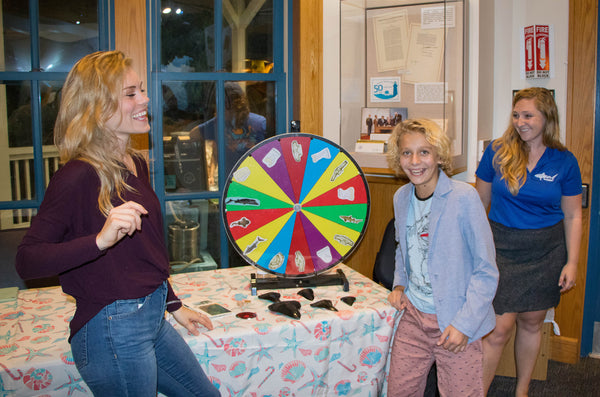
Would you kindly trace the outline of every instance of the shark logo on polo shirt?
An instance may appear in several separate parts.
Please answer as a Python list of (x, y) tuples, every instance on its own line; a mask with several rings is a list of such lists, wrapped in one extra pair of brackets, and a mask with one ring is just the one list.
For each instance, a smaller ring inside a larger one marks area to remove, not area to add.
[(545, 172), (540, 173), (533, 176), (537, 178), (541, 181), (552, 182), (554, 182), (554, 181), (558, 174), (556, 174), (553, 176), (546, 175)]

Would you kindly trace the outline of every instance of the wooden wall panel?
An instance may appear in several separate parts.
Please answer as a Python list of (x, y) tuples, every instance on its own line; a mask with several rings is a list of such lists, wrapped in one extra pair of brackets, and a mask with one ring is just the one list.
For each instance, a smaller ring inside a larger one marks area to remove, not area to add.
[(323, 13), (321, 0), (295, 0), (293, 4), (294, 20), (294, 85), (294, 119), (301, 120), (301, 132), (312, 133), (322, 136), (323, 116), (323, 83), (322, 79), (323, 57)]
[[(598, 0), (569, 0), (569, 44), (567, 90), (566, 145), (577, 157), (582, 174), (583, 183), (590, 183), (592, 179), (594, 122), (596, 87), (596, 61)], [(562, 337), (577, 338), (578, 344), (576, 350), (578, 354), (581, 340), (587, 264), (587, 250), (589, 234), (589, 209), (583, 209), (583, 232), (576, 288), (563, 295), (557, 308), (555, 318), (560, 327)]]
[(376, 255), (380, 246), (384, 231), (389, 220), (394, 217), (393, 210), (393, 195), (399, 187), (408, 182), (404, 179), (367, 176), (367, 179), (369, 187), (371, 200), (369, 224), (358, 247), (344, 263), (367, 277), (371, 278)]
[[(133, 59), (133, 66), (136, 72), (143, 81), (144, 87), (148, 88), (147, 80), (146, 53), (146, 4), (145, 0), (114, 0), (115, 12), (115, 49), (123, 51), (129, 57)], [(135, 148), (146, 151), (149, 147), (149, 134), (136, 134), (132, 136), (132, 143)]]

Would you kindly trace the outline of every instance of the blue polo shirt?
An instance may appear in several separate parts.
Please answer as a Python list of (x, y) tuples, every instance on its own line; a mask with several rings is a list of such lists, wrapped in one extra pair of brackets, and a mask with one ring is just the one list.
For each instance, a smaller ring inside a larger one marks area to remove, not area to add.
[(508, 189), (505, 180), (501, 180), (501, 174), (493, 167), (493, 158), (496, 152), (492, 149), (493, 143), (488, 145), (477, 169), (476, 174), (481, 180), (492, 184), (492, 197), (489, 215), (489, 219), (502, 224), (508, 227), (520, 229), (537, 229), (554, 225), (564, 218), (561, 206), (561, 196), (574, 196), (582, 193), (581, 173), (575, 156), (567, 150), (563, 151), (556, 149), (547, 148), (531, 173), (528, 170), (526, 182), (514, 197)]

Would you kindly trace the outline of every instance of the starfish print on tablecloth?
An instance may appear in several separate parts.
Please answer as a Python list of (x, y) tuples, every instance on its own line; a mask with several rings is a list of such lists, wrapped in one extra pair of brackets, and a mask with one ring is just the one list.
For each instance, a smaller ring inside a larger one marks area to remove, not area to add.
[(82, 383), (82, 378), (74, 378), (71, 374), (67, 374), (69, 379), (69, 381), (58, 387), (54, 390), (60, 390), (66, 388), (68, 388), (68, 396), (72, 395), (74, 391), (79, 391), (83, 393), (87, 393), (84, 387), (82, 386), (81, 381)]
[(270, 350), (275, 346), (269, 347), (264, 347), (259, 341), (259, 344), (260, 348), (256, 351), (250, 354), (249, 357), (250, 357), (258, 356), (257, 363), (258, 361), (259, 363), (262, 358), (267, 358), (271, 360), (273, 360), (272, 356), (269, 354), (269, 350)]
[(209, 355), (209, 352), (208, 347), (206, 342), (205, 344), (204, 352), (202, 355), (196, 354), (196, 356), (200, 364), (206, 367), (206, 371), (207, 375), (210, 369), (209, 363), (218, 356), (215, 355)]
[(42, 353), (46, 350), (54, 347), (52, 346), (37, 350), (27, 348), (25, 349), (29, 352), (28, 353), (17, 356), (12, 357), (15, 358), (27, 357), (25, 360), (26, 362), (31, 361), (34, 357), (43, 356), (51, 356), (53, 355), (46, 353)]
[(311, 369), (312, 376), (312, 380), (308, 382), (299, 388), (298, 390), (301, 390), (307, 387), (311, 387), (312, 389), (310, 395), (315, 396), (313, 395), (318, 395), (315, 390), (322, 388), (327, 391), (328, 385), (321, 379), (326, 377), (328, 373), (328, 370), (324, 372), (321, 376), (316, 375), (315, 372)]
[(340, 342), (340, 347), (344, 345), (346, 343), (350, 343), (348, 344), (353, 345), (352, 341), (350, 340), (350, 336), (358, 330), (354, 329), (354, 330), (348, 332), (343, 329), (343, 326), (342, 329), (342, 334), (338, 337), (332, 340), (332, 342)]
[(370, 324), (363, 324), (363, 328), (364, 328), (362, 336), (369, 335), (371, 336), (371, 341), (373, 342), (375, 334), (375, 333), (378, 329), (379, 328), (375, 325), (375, 321), (373, 317), (371, 317), (371, 321)]
[(296, 329), (293, 329), (293, 336), (290, 338), (282, 338), (283, 340), (287, 345), (283, 350), (284, 351), (292, 349), (294, 358), (296, 358), (296, 353), (298, 349), (298, 348), (302, 343), (297, 340), (296, 335)]

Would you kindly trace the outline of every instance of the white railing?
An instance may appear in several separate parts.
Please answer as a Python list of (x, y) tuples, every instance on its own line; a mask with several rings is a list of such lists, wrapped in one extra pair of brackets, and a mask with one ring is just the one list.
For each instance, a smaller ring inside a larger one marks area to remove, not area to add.
[[(10, 174), (10, 179), (1, 181), (0, 186), (10, 186), (9, 195), (4, 196), (4, 200), (15, 201), (33, 199), (34, 192), (35, 178), (33, 164), (33, 147), (7, 148)], [(31, 219), (35, 211), (34, 209), (16, 209), (14, 210), (2, 211), (2, 216), (0, 220), (0, 229), (7, 229), (24, 227), (28, 227)], [(47, 145), (43, 147), (44, 183), (46, 187), (50, 178), (59, 167), (58, 149), (53, 145)]]

